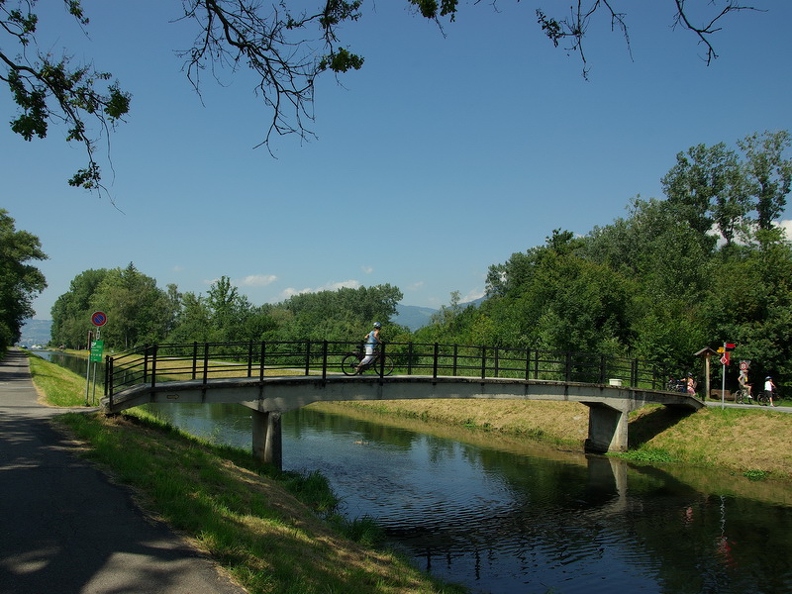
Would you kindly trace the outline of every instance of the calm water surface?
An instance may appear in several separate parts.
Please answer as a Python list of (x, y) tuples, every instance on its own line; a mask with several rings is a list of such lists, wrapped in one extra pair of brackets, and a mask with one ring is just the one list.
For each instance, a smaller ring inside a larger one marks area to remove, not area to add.
[[(406, 550), (418, 566), (440, 577), (465, 584), (474, 591), (497, 594), (530, 593), (611, 593), (615, 592), (700, 593), (792, 592), (792, 507), (698, 491), (657, 469), (635, 469), (608, 458), (573, 455), (552, 459), (512, 453), (305, 409), (283, 415), (283, 461), (285, 470), (321, 470), (342, 500), (342, 512), (349, 518), (373, 516), (386, 528), (389, 538)], [(150, 406), (160, 416), (195, 434), (249, 449), (252, 423), (248, 412), (238, 405), (170, 405)], [(731, 492), (726, 484), (721, 492)]]
[[(630, 467), (618, 461), (578, 454), (541, 456), (510, 452), (495, 441), (489, 446), (481, 446), (305, 409), (283, 415), (283, 469), (323, 472), (342, 501), (342, 512), (349, 518), (373, 516), (386, 528), (389, 538), (411, 556), (418, 566), (439, 577), (464, 584), (475, 592), (498, 594), (532, 593), (553, 594), (642, 592), (675, 594), (696, 593), (792, 593), (792, 494), (774, 492), (773, 499), (787, 503), (761, 503), (763, 484), (747, 484), (756, 490), (757, 498), (733, 496), (736, 481), (745, 488), (743, 477), (708, 477), (708, 491), (697, 490), (658, 469)], [(251, 448), (251, 422), (250, 413), (241, 405), (203, 405), (171, 404), (148, 407), (157, 415), (194, 434), (238, 447)]]

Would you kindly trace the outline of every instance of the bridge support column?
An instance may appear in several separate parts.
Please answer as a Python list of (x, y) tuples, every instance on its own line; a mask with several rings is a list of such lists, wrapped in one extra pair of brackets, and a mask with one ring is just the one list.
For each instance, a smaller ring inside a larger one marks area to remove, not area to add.
[(589, 409), (589, 430), (588, 437), (585, 442), (585, 451), (594, 453), (621, 452), (628, 450), (628, 412), (616, 409), (603, 403), (597, 403), (585, 402)]
[(253, 422), (252, 433), (252, 448), (254, 456), (263, 462), (275, 466), (278, 470), (282, 470), (282, 439), (281, 412), (263, 412), (251, 409)]

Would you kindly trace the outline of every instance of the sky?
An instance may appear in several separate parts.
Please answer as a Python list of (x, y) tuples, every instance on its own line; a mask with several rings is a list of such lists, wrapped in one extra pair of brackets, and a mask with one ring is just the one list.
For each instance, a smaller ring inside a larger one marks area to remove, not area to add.
[[(730, 14), (712, 40), (719, 57), (707, 67), (703, 48), (691, 33), (673, 27), (673, 0), (619, 1), (629, 26), (630, 46), (604, 15), (591, 23), (585, 48), (590, 72), (585, 80), (579, 56), (552, 45), (536, 25), (536, 7), (554, 15), (567, 4), (535, 1), (461, 2), (459, 16), (442, 28), (410, 13), (406, 1), (364, 1), (363, 18), (342, 28), (342, 43), (365, 56), (363, 70), (318, 81), (311, 141), (292, 136), (274, 138), (271, 149), (255, 148), (265, 137), (271, 113), (254, 92), (255, 81), (247, 73), (220, 72), (221, 85), (205, 75), (200, 98), (189, 83), (175, 50), (188, 48), (195, 33), (192, 23), (178, 20), (181, 3), (176, 0), (82, 0), (89, 22), (87, 39), (57, 1), (39, 3), (39, 45), (114, 74), (132, 95), (131, 113), (111, 136), (112, 168), (102, 167), (112, 200), (67, 185), (66, 180), (86, 162), (81, 148), (64, 143), (65, 129), (52, 125), (47, 139), (28, 142), (0, 125), (1, 204), (20, 229), (36, 235), (49, 259), (36, 263), (49, 285), (35, 301), (36, 319), (51, 319), (50, 308), (78, 274), (90, 269), (135, 267), (163, 288), (175, 283), (180, 291), (203, 294), (223, 275), (254, 305), (279, 302), (300, 292), (391, 283), (404, 293), (402, 304), (435, 308), (448, 304), (457, 290), (463, 302), (483, 296), (488, 268), (542, 243), (557, 228), (583, 235), (627, 215), (631, 198), (662, 198), (661, 179), (675, 163), (676, 154), (698, 144), (730, 146), (753, 132), (792, 130), (790, 69), (792, 1), (754, 0), (748, 4), (766, 11)], [(7, 91), (0, 90), (0, 111), (8, 122), (16, 112)]]

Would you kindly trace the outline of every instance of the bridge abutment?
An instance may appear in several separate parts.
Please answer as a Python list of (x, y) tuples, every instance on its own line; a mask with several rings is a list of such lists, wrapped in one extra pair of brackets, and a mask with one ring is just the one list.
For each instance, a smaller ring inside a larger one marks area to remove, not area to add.
[(589, 432), (584, 447), (586, 452), (596, 453), (619, 452), (628, 451), (628, 410), (620, 410), (603, 403), (584, 402), (589, 408)]
[(253, 424), (252, 429), (252, 452), (254, 457), (265, 463), (275, 466), (278, 470), (282, 470), (282, 429), (280, 412), (262, 412), (251, 408)]

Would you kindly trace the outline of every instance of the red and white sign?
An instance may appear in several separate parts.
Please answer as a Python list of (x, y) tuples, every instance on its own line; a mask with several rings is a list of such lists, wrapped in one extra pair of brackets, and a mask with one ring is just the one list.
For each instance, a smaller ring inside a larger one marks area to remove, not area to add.
[(724, 366), (729, 365), (730, 361), (730, 353), (726, 350), (720, 360), (720, 361)]

